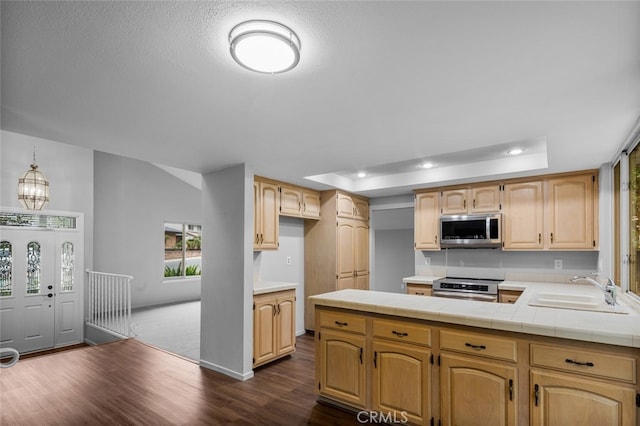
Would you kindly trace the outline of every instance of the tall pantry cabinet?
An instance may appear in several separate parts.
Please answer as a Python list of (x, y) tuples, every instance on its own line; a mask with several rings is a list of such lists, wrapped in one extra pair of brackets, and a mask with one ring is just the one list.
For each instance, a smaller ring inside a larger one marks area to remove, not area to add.
[(319, 221), (306, 221), (304, 238), (305, 254), (305, 330), (315, 330), (314, 308), (308, 301), (308, 296), (344, 289), (369, 289), (369, 212), (368, 199), (337, 190), (321, 192), (321, 212)]

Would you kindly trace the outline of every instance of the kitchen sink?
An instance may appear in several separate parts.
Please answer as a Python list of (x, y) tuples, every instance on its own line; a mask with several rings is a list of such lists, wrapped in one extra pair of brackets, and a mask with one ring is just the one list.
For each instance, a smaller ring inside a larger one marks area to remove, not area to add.
[(575, 310), (580, 310), (624, 314), (628, 314), (629, 310), (620, 305), (611, 306), (605, 303), (603, 295), (583, 295), (571, 293), (541, 292), (534, 295), (530, 300), (528, 304), (531, 306), (535, 306), (557, 308)]

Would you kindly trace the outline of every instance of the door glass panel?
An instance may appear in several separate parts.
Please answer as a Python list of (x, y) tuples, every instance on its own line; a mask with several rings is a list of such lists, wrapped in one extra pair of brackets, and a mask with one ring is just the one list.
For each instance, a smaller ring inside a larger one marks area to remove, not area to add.
[(27, 248), (27, 277), (26, 275), (27, 281), (26, 285), (27, 287), (27, 294), (40, 294), (41, 262), (41, 245), (37, 242), (33, 241), (28, 243)]
[(62, 243), (61, 260), (61, 291), (65, 292), (68, 291), (73, 291), (73, 287), (74, 255), (74, 250), (73, 243), (69, 242)]
[(640, 290), (640, 286), (638, 282), (638, 252), (640, 248), (640, 188), (640, 155), (638, 145), (629, 155), (629, 250), (629, 291), (639, 294)]
[(0, 241), (0, 296), (12, 296), (12, 247), (10, 241)]

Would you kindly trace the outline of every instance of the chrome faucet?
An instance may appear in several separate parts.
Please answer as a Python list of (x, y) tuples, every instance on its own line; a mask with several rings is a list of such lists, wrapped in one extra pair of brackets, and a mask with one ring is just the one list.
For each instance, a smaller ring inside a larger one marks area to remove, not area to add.
[(605, 302), (609, 305), (617, 305), (617, 288), (615, 284), (611, 278), (603, 274), (595, 272), (590, 275), (599, 276), (607, 279), (607, 283), (604, 286), (599, 282), (592, 278), (585, 276), (576, 276), (570, 279), (571, 282), (575, 282), (579, 280), (585, 280), (590, 283), (597, 287), (604, 292), (605, 298)]

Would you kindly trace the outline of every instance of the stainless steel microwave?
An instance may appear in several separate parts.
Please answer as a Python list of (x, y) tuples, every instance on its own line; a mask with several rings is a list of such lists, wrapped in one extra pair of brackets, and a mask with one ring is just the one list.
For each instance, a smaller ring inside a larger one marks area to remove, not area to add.
[(502, 242), (501, 233), (501, 213), (492, 213), (490, 214), (458, 215), (451, 215), (441, 216), (440, 221), (441, 248), (480, 248), (484, 247), (495, 248), (500, 247)]

